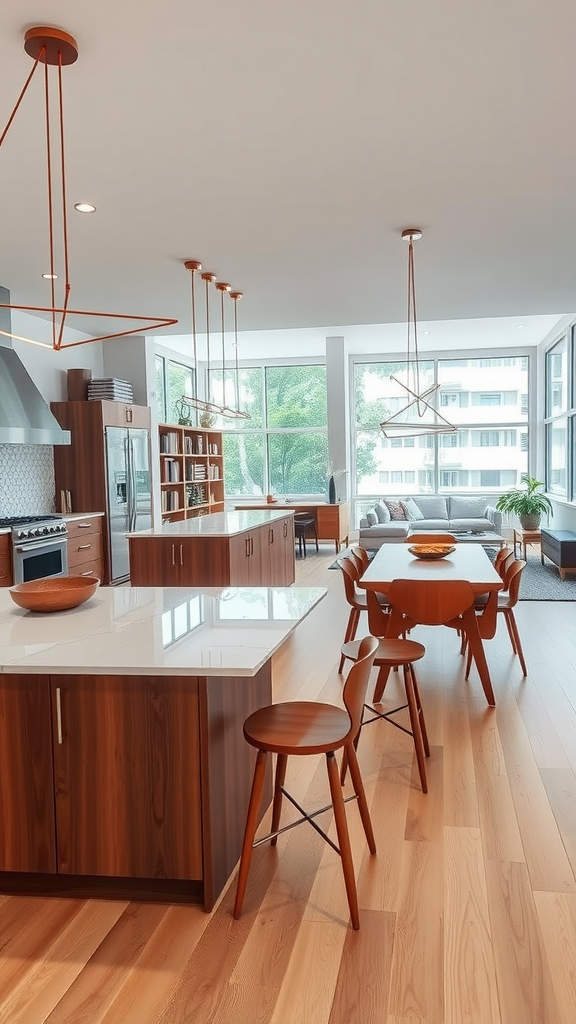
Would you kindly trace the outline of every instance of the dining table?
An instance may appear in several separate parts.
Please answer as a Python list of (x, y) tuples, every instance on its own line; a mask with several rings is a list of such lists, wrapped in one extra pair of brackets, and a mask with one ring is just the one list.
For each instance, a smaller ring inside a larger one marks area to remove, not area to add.
[(503, 582), (481, 545), (461, 544), (455, 543), (454, 548), (446, 557), (427, 559), (416, 557), (410, 550), (410, 545), (403, 543), (381, 545), (358, 581), (359, 588), (386, 595), (393, 580), (434, 581), (440, 586), (444, 583), (459, 580), (469, 581), (475, 595), (488, 595), (488, 613), (485, 618), (486, 628), (482, 629), (481, 616), (474, 616), (473, 623), (467, 633), (488, 705), (495, 706), (495, 699), (482, 639), (495, 635), (497, 592), (503, 589)]

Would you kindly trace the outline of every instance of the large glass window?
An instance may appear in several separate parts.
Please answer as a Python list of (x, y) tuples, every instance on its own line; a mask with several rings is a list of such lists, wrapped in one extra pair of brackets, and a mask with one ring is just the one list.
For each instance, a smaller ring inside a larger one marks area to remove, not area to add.
[(178, 423), (179, 415), (177, 404), (184, 395), (195, 395), (195, 373), (193, 368), (160, 355), (156, 355), (155, 360), (156, 382), (156, 396), (159, 422), (172, 423)]
[(281, 495), (325, 495), (327, 489), (328, 461), (326, 373), (325, 365), (288, 365), (241, 368), (238, 377), (238, 395), (235, 394), (235, 374), (228, 370), (223, 378), (222, 370), (210, 371), (211, 398), (219, 404), (233, 404), (250, 413), (250, 419), (232, 420), (222, 417), (217, 426), (225, 433), (224, 442), (226, 493), (231, 496), (258, 496), (269, 492)]
[(416, 438), (385, 438), (380, 428), (381, 421), (406, 406), (411, 399), (391, 378), (407, 379), (406, 363), (389, 362), (354, 363), (356, 479), (357, 496), (406, 495), (413, 493), (499, 491), (519, 484), (528, 470), (528, 357), (523, 355), (477, 359), (426, 360), (421, 363), (420, 393), (434, 384), (439, 385), (436, 407), (442, 415), (457, 428), (455, 433), (426, 435)]
[(570, 348), (566, 335), (547, 351), (545, 359), (545, 383), (546, 489), (553, 494), (574, 500), (576, 484), (576, 470), (574, 464), (576, 453), (574, 442), (576, 414), (576, 399), (573, 377), (576, 372), (576, 336), (573, 328)]

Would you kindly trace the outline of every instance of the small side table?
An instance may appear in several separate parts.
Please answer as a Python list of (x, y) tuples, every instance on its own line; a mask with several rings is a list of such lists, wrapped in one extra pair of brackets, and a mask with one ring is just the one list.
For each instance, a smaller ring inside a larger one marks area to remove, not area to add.
[(526, 530), (522, 528), (514, 528), (513, 532), (514, 536), (514, 555), (516, 558), (517, 550), (517, 545), (524, 560), (526, 560), (526, 550), (527, 544), (531, 544), (536, 543), (540, 544), (541, 540), (541, 533), (540, 529), (536, 530)]

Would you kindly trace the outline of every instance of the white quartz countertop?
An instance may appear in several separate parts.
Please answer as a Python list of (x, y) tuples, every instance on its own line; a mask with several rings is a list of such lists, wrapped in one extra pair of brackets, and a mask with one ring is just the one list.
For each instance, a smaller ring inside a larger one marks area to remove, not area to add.
[(271, 511), (263, 510), (231, 511), (196, 517), (178, 522), (165, 523), (147, 530), (128, 533), (127, 537), (148, 537), (181, 538), (194, 536), (215, 537), (228, 537), (244, 533), (266, 524), (293, 514), (289, 509)]
[(93, 597), (76, 609), (46, 614), (27, 612), (14, 604), (7, 588), (0, 588), (0, 673), (27, 673), (204, 676), (254, 676), (301, 621), (327, 593), (323, 588), (292, 587), (283, 588), (99, 588)]

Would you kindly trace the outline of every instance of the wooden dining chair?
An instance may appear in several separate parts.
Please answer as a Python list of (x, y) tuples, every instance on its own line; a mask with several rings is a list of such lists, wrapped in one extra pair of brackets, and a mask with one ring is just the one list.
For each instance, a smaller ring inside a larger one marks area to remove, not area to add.
[(494, 707), (495, 699), (484, 651), (479, 623), (483, 619), (486, 634), (495, 632), (497, 591), (493, 592), (481, 614), (477, 614), (474, 607), (475, 596), (471, 583), (465, 580), (448, 580), (444, 581), (399, 579), (391, 582), (388, 591), (390, 614), (387, 636), (400, 636), (405, 630), (418, 624), (431, 625), (445, 625), (463, 633), (475, 660), (488, 704)]
[[(346, 599), (350, 607), (350, 611), (344, 637), (344, 645), (355, 638), (361, 612), (367, 611), (367, 604), (366, 595), (358, 592), (356, 586), (359, 576), (355, 563), (348, 556), (344, 556), (336, 562), (342, 573)], [(345, 655), (341, 654), (338, 673), (342, 673), (345, 659)]]
[(357, 573), (359, 579), (365, 570), (365, 566), (361, 556), (359, 555), (357, 550), (352, 547), (350, 547), (347, 552), (345, 557), (349, 558), (353, 564)]
[(370, 559), (367, 550), (360, 545), (351, 545), (349, 549), (349, 554), (361, 562), (361, 574), (364, 572), (370, 563)]
[(406, 537), (403, 542), (411, 544), (446, 543), (457, 543), (457, 539), (454, 535), (447, 533), (419, 533), (415, 532)]
[(494, 567), (503, 580), (505, 576), (506, 568), (505, 564), (507, 560), (510, 565), (510, 555), (514, 559), (514, 553), (511, 547), (503, 546), (497, 553), (494, 562)]
[[(514, 654), (518, 656), (524, 677), (528, 675), (520, 637), (514, 614), (514, 608), (517, 604), (522, 573), (526, 565), (526, 561), (519, 559), (514, 559), (507, 572), (504, 582), (504, 591), (500, 592), (497, 597), (496, 612), (504, 616)], [(468, 678), (471, 664), (471, 654), (468, 649), (465, 677)], [(480, 620), (480, 634), (482, 637), (482, 625)]]
[[(424, 656), (425, 648), (421, 643), (401, 638), (393, 639), (385, 638), (390, 615), (381, 606), (374, 591), (367, 591), (368, 621), (370, 633), (380, 640), (373, 664), (379, 670), (371, 704), (366, 704), (361, 727), (379, 720), (385, 720), (413, 737), (422, 791), (427, 792), (425, 759), (430, 753), (424, 716), (413, 664)], [(402, 668), (406, 703), (385, 712), (372, 705), (381, 703), (390, 670)], [(352, 640), (341, 647), (342, 657), (356, 662), (360, 654), (359, 642)], [(409, 711), (410, 729), (397, 720), (394, 716), (405, 709)], [(346, 774), (346, 761), (343, 757), (341, 776), (342, 784)], [(361, 733), (354, 739), (356, 748)], [(373, 716), (367, 719), (366, 712)]]
[[(359, 644), (359, 657), (347, 676), (343, 691), (344, 708), (318, 702), (297, 702), (279, 703), (258, 709), (244, 723), (244, 739), (258, 750), (240, 863), (233, 916), (238, 919), (242, 908), (253, 848), (268, 841), (275, 845), (279, 834), (308, 820), (330, 846), (340, 855), (353, 929), (360, 928), (356, 884), (344, 802), (335, 755), (335, 751), (342, 750), (346, 757), (370, 854), (376, 854), (376, 847), (368, 806), (353, 741), (359, 733), (368, 680), (379, 642), (373, 637), (365, 637)], [(288, 757), (325, 753), (332, 803), (311, 813), (305, 812), (284, 787)], [(268, 753), (277, 753), (271, 833), (255, 842), (261, 799), (265, 781), (266, 763)], [(313, 819), (333, 807), (338, 841), (338, 847)], [(280, 829), (280, 821), (283, 797), (287, 798), (303, 816)]]

